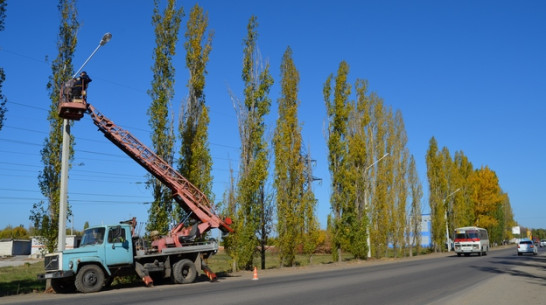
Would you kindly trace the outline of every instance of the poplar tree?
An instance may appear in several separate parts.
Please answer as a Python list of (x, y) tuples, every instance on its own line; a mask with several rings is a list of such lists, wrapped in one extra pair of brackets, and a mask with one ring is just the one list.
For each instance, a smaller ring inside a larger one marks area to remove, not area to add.
[(303, 153), (304, 163), (304, 179), (302, 205), (301, 210), (303, 222), (302, 231), (300, 235), (303, 252), (308, 258), (310, 264), (312, 261), (312, 255), (315, 251), (319, 243), (320, 227), (315, 211), (317, 201), (312, 188), (312, 183), (319, 179), (313, 176), (311, 154), (309, 149), (307, 149), (307, 153)]
[(504, 199), (502, 204), (504, 219), (504, 221), (503, 226), (504, 224), (503, 231), (501, 237), (498, 241), (498, 242), (502, 244), (503, 242), (512, 238), (512, 227), (516, 226), (517, 225), (513, 217), (513, 214), (510, 201), (509, 196), (508, 194), (505, 194)]
[[(61, 22), (57, 42), (58, 54), (51, 67), (52, 73), (47, 84), (51, 101), (47, 118), (49, 122), (49, 133), (41, 150), (42, 162), (44, 166), (38, 177), (38, 184), (42, 195), (47, 199), (34, 204), (29, 218), (33, 223), (38, 235), (42, 236), (47, 250), (51, 252), (55, 250), (57, 246), (59, 215), (60, 191), (62, 133), (63, 119), (57, 116), (57, 108), (59, 100), (60, 84), (70, 78), (73, 72), (73, 65), (72, 61), (77, 42), (76, 34), (79, 27), (75, 0), (59, 0), (58, 8), (61, 16)], [(73, 160), (73, 137), (70, 141), (69, 161)]]
[[(224, 192), (223, 197), (222, 203), (223, 207), (223, 213), (234, 220), (237, 215), (237, 211), (238, 207), (237, 199), (236, 180), (233, 169), (230, 164), (230, 177), (228, 189)], [(237, 235), (237, 231), (223, 237), (224, 248), (226, 252), (232, 259), (232, 271), (236, 273), (237, 269), (238, 257), (239, 239)], [(234, 228), (236, 223), (231, 226)]]
[(445, 245), (445, 249), (447, 250), (447, 244), (452, 237), (452, 229), (454, 229), (453, 225), (454, 221), (453, 220), (455, 201), (460, 193), (460, 189), (458, 189), (459, 183), (458, 172), (456, 168), (455, 163), (447, 147), (443, 147), (441, 153), (441, 160), (443, 168), (443, 172), (445, 177), (445, 192), (443, 195), (443, 206), (444, 210), (443, 223), (443, 233), (444, 239), (441, 245)]
[(496, 223), (488, 228), (490, 240), (496, 243), (501, 243), (505, 238), (505, 223), (508, 221), (506, 217), (504, 204), (505, 205), (507, 202), (508, 195), (501, 190), (500, 193), (501, 201), (496, 205), (496, 209), (491, 212), (491, 215), (496, 219)]
[(270, 210), (270, 203), (266, 194), (265, 185), (268, 174), (268, 152), (267, 143), (264, 138), (265, 128), (264, 116), (268, 114), (270, 110), (271, 101), (268, 95), (273, 82), (269, 69), (269, 65), (261, 66), (257, 44), (258, 33), (256, 29), (258, 25), (256, 16), (252, 16), (247, 26), (247, 36), (244, 40), (244, 53), (242, 77), (244, 84), (244, 102), (235, 106), (238, 118), (239, 130), (241, 141), (241, 156), (239, 174), (239, 179), (237, 185), (237, 206), (233, 215), (235, 233), (227, 237), (227, 243), (235, 247), (230, 249), (231, 256), (237, 266), (248, 270), (252, 269), (253, 260), (257, 247), (261, 244), (263, 249), (265, 239), (263, 233), (268, 231), (269, 224), (267, 215)]
[(407, 235), (410, 239), (409, 243), (409, 256), (413, 256), (414, 248), (414, 246), (416, 255), (419, 255), (421, 248), (421, 225), (422, 217), (421, 212), (421, 199), (423, 195), (422, 186), (419, 180), (415, 160), (413, 155), (411, 155), (409, 165), (408, 176), (408, 180), (410, 191), (411, 202), (410, 203), (408, 232)]
[(407, 137), (403, 120), (402, 115), (400, 111), (396, 111), (392, 122), (393, 126), (393, 147), (388, 159), (384, 162), (392, 162), (393, 166), (393, 176), (392, 185), (393, 197), (391, 214), (393, 226), (392, 229), (392, 243), (395, 257), (403, 254), (404, 248), (406, 246), (405, 241), (406, 223), (407, 213), (406, 215), (408, 192), (408, 185), (407, 176), (408, 172), (409, 152), (407, 146)]
[[(349, 96), (351, 92), (351, 87), (347, 80), (349, 69), (349, 65), (343, 60), (339, 65), (335, 80), (332, 74), (328, 77), (323, 87), (323, 94), (327, 111), (327, 132), (326, 137), (329, 152), (328, 153), (329, 170), (331, 174), (331, 184), (332, 192), (330, 200), (333, 214), (330, 218), (329, 226), (332, 236), (332, 251), (333, 259), (341, 261), (341, 253), (342, 249), (347, 243), (347, 231), (345, 227), (351, 216), (348, 209), (347, 204), (353, 204), (347, 196), (349, 195), (347, 191), (349, 186), (346, 179), (347, 171), (347, 157), (348, 153), (347, 144), (347, 123), (350, 111), (349, 100)], [(332, 81), (334, 81), (334, 86), (332, 89)]]
[(427, 169), (427, 176), (429, 184), (429, 204), (431, 212), (431, 230), (433, 247), (435, 252), (443, 251), (443, 243), (445, 240), (445, 213), (444, 198), (448, 195), (447, 180), (441, 153), (436, 140), (433, 136), (429, 142), (429, 146), (426, 157)]
[(451, 237), (453, 230), (457, 227), (475, 225), (475, 218), (473, 204), (471, 201), (469, 174), (473, 175), (472, 166), (462, 152), (456, 152), (455, 157), (452, 158), (447, 147), (444, 147), (439, 151), (436, 141), (432, 137), (427, 155), (427, 175), (429, 182), (429, 203), (431, 208), (432, 240), (436, 251), (442, 251), (448, 248), (444, 246), (449, 242), (447, 234)]
[[(6, 97), (2, 94), (2, 85), (5, 80), (5, 74), (4, 70), (1, 66), (0, 69), (0, 129), (1, 131), (3, 127), (3, 123), (5, 119), (5, 114), (7, 110), (6, 105), (7, 101)], [(4, 19), (5, 21), (7, 3), (5, 0), (0, 0), (0, 31), (4, 31)]]
[(450, 233), (454, 232), (454, 229), (458, 227), (471, 226), (474, 224), (474, 216), (472, 204), (470, 197), (470, 189), (468, 180), (473, 171), (473, 166), (461, 150), (454, 153), (452, 170), (453, 170), (452, 178), (453, 190), (460, 190), (453, 195), (453, 204), (448, 212), (448, 219), (450, 226)]
[[(189, 93), (179, 125), (179, 130), (182, 141), (180, 152), (180, 158), (178, 164), (180, 173), (199, 189), (212, 200), (212, 177), (211, 173), (212, 161), (208, 140), (208, 126), (209, 122), (208, 109), (206, 105), (204, 89), (205, 87), (206, 65), (209, 59), (209, 54), (212, 48), (212, 33), (207, 34), (208, 16), (197, 3), (191, 10), (185, 35), (186, 63), (190, 75), (187, 86)], [(183, 212), (179, 207), (177, 215)]]
[[(170, 164), (173, 164), (173, 150), (175, 138), (171, 119), (169, 117), (169, 106), (174, 94), (174, 80), (175, 70), (172, 64), (172, 58), (175, 54), (175, 50), (183, 9), (176, 9), (176, 0), (168, 0), (167, 7), (160, 13), (160, 0), (154, 0), (154, 6), (152, 22), (155, 28), (155, 41), (156, 45), (153, 56), (154, 64), (152, 68), (153, 74), (152, 88), (147, 92), (151, 98), (151, 104), (147, 112), (149, 116), (149, 123), (152, 130), (152, 145), (157, 155)], [(172, 215), (173, 207), (173, 202), (170, 190), (155, 178), (150, 178), (148, 185), (152, 188), (154, 200), (149, 210), (149, 217), (147, 227), (149, 231), (156, 230), (162, 233), (167, 233), (170, 221), (177, 218)]]
[(381, 165), (384, 171), (380, 173), (383, 177), (381, 182), (386, 189), (386, 200), (384, 204), (384, 214), (389, 220), (383, 228), (384, 232), (383, 237), (385, 239), (383, 243), (386, 245), (384, 256), (388, 256), (388, 252), (389, 244), (392, 244), (394, 250), (395, 250), (394, 237), (394, 232), (398, 225), (395, 204), (396, 197), (395, 176), (395, 171), (397, 160), (397, 156), (395, 150), (396, 135), (395, 132), (394, 119), (392, 109), (390, 106), (384, 106), (384, 126), (386, 134), (385, 135), (385, 153), (389, 153), (389, 157), (382, 161)]
[(304, 185), (307, 179), (304, 175), (305, 161), (302, 152), (301, 127), (297, 117), (297, 112), (299, 104), (298, 95), (299, 74), (292, 59), (292, 50), (288, 47), (283, 56), (281, 66), (281, 96), (278, 100), (278, 117), (273, 140), (273, 145), (275, 156), (274, 184), (276, 191), (277, 221), (277, 228), (280, 265), (291, 266), (295, 263), (297, 245), (302, 242), (305, 222), (304, 215), (305, 208), (304, 201)]
[(355, 83), (356, 102), (351, 108), (348, 127), (348, 156), (349, 168), (346, 178), (351, 186), (351, 201), (353, 201), (352, 207), (353, 220), (349, 225), (352, 234), (348, 250), (355, 258), (361, 259), (367, 257), (368, 247), (367, 243), (369, 222), (368, 215), (369, 208), (367, 206), (370, 183), (368, 173), (369, 160), (368, 134), (370, 119), (369, 113), (370, 101), (367, 95), (367, 81), (358, 79)]
[[(390, 167), (389, 163), (382, 161), (370, 169), (373, 177), (372, 184), (370, 212), (371, 216), (370, 237), (372, 249), (372, 256), (379, 258), (387, 254), (390, 228), (390, 217), (388, 201), (389, 199), (389, 174), (387, 171)], [(371, 95), (372, 106), (372, 116), (373, 120), (372, 135), (370, 140), (373, 153), (371, 156), (373, 162), (388, 152), (387, 147), (387, 139), (388, 133), (387, 126), (387, 113), (385, 109), (383, 100), (379, 97), (375, 95)]]

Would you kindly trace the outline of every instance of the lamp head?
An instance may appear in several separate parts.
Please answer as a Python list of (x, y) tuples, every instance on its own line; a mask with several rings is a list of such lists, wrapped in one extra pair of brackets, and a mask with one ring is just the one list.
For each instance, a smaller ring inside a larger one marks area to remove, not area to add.
[(100, 42), (100, 46), (104, 46), (105, 44), (111, 40), (112, 36), (112, 34), (108, 32), (109, 33), (104, 34)]

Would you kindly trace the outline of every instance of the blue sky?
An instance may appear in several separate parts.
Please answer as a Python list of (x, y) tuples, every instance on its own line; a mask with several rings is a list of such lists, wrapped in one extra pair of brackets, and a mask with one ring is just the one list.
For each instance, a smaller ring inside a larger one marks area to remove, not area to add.
[[(370, 89), (382, 97), (387, 105), (402, 112), (408, 137), (408, 148), (415, 157), (425, 192), (422, 202), (424, 212), (428, 211), (425, 156), (430, 138), (434, 136), (440, 147), (446, 146), (452, 154), (462, 150), (476, 168), (487, 166), (497, 173), (502, 189), (509, 195), (516, 220), (521, 226), (546, 228), (545, 159), (546, 65), (546, 3), (538, 1), (308, 1), (199, 1), (209, 15), (209, 29), (214, 31), (213, 48), (207, 68), (206, 96), (211, 118), (209, 139), (213, 163), (215, 201), (219, 201), (228, 184), (229, 167), (238, 168), (239, 142), (236, 118), (229, 92), (242, 99), (242, 51), (248, 20), (253, 15), (258, 16), (258, 44), (264, 59), (270, 64), (275, 83), (271, 91), (272, 113), (267, 117), (269, 137), (273, 132), (280, 87), (280, 60), (288, 45), (292, 48), (296, 66), (300, 73), (299, 98), (301, 102), (299, 117), (303, 125), (303, 138), (317, 164), (313, 173), (324, 180), (313, 187), (318, 200), (317, 214), (323, 228), (330, 209), (329, 200), (330, 192), (326, 142), (324, 135), (326, 113), (322, 93), (323, 84), (330, 73), (335, 73), (342, 59), (349, 63), (351, 84), (358, 78), (368, 80)], [(2, 91), (8, 100), (5, 125), (0, 134), (0, 229), (8, 225), (30, 225), (28, 218), (33, 204), (43, 199), (39, 190), (37, 176), (41, 169), (40, 150), (48, 131), (47, 110), (50, 104), (46, 87), (57, 52), (56, 44), (60, 19), (56, 1), (8, 1), (5, 29), (0, 35), (0, 65), (7, 72)], [(97, 0), (78, 2), (79, 21), (78, 44), (74, 59), (74, 69), (78, 68), (96, 47), (104, 33), (111, 32), (113, 39), (97, 53), (85, 69), (93, 80), (89, 89), (89, 102), (120, 126), (126, 128), (143, 142), (150, 145), (150, 130), (146, 113), (151, 100), (147, 94), (152, 78), (152, 53), (155, 46), (151, 18), (154, 1)], [(74, 215), (74, 228), (81, 229), (84, 224), (113, 223), (136, 216), (140, 222), (147, 220), (151, 192), (144, 187), (147, 172), (103, 137), (86, 116), (74, 125), (72, 132), (76, 139), (74, 167), (70, 170), (69, 197)], [(186, 97), (188, 73), (184, 64), (183, 33), (193, 1), (179, 1), (186, 11), (174, 62), (176, 69), (175, 97), (172, 102), (174, 118), (178, 118), (180, 103)]]

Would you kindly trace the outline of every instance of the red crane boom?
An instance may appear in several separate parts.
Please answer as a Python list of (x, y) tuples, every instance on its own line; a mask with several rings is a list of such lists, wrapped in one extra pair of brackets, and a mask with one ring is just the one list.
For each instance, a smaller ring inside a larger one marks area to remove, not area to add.
[(233, 232), (230, 218), (222, 219), (212, 210), (212, 206), (206, 195), (197, 188), (178, 172), (173, 167), (126, 130), (115, 124), (91, 105), (87, 103), (85, 97), (75, 102), (61, 95), (61, 101), (59, 105), (59, 116), (66, 119), (79, 120), (83, 114), (83, 108), (90, 115), (94, 123), (103, 134), (114, 144), (170, 189), (175, 200), (190, 217), (199, 222), (191, 227), (186, 227), (181, 223), (170, 231), (169, 235), (154, 241), (152, 245), (160, 251), (166, 248), (179, 247), (213, 228), (217, 228), (226, 233)]

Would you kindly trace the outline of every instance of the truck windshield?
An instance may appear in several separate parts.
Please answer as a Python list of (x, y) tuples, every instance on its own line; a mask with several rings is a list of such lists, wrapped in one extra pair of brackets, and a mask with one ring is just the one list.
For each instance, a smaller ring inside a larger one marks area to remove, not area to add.
[(88, 245), (101, 244), (103, 243), (105, 230), (104, 228), (93, 228), (85, 230), (80, 246), (80, 247)]

